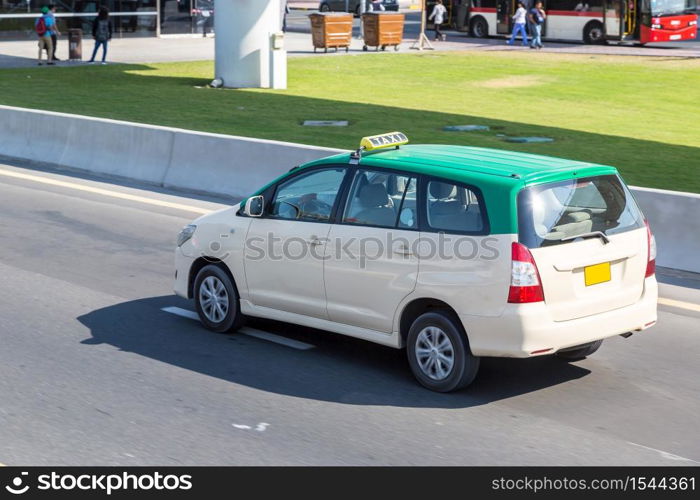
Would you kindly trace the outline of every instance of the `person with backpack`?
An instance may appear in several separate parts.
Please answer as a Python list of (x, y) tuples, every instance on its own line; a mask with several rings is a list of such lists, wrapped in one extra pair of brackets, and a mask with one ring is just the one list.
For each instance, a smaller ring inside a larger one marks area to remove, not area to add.
[(102, 57), (102, 65), (106, 64), (106, 58), (108, 43), (111, 40), (113, 32), (113, 26), (109, 16), (109, 10), (104, 6), (100, 7), (98, 15), (93, 22), (92, 29), (92, 35), (95, 41), (94, 49), (89, 63), (94, 63), (95, 57), (100, 46), (103, 48)]
[(530, 11), (528, 15), (529, 21), (529, 28), (532, 39), (530, 46), (531, 49), (540, 49), (543, 47), (541, 37), (542, 26), (546, 18), (546, 14), (544, 10), (542, 1), (535, 1), (534, 7)]
[(443, 0), (437, 0), (435, 5), (430, 15), (429, 20), (433, 20), (434, 24), (435, 37), (435, 41), (441, 40), (445, 40), (446, 36), (441, 32), (441, 26), (445, 19), (447, 12), (447, 10), (443, 4)]
[(41, 8), (42, 15), (35, 20), (35, 31), (38, 37), (38, 65), (42, 65), (42, 54), (45, 49), (47, 55), (47, 65), (54, 65), (52, 58), (53, 49), (52, 44), (51, 33), (49, 29), (50, 24), (49, 7), (45, 6)]
[(512, 17), (513, 21), (513, 29), (512, 34), (510, 38), (507, 43), (509, 45), (513, 45), (515, 40), (516, 36), (520, 33), (522, 37), (522, 42), (523, 46), (528, 46), (528, 38), (525, 27), (527, 18), (527, 12), (524, 5), (523, 1), (518, 1), (518, 7), (515, 13)]

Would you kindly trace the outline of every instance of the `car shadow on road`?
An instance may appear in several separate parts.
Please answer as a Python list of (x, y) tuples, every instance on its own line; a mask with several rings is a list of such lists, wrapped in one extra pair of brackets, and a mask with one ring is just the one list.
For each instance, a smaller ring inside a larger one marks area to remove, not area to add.
[(172, 306), (192, 309), (189, 302), (174, 296), (161, 296), (125, 302), (96, 310), (78, 318), (81, 323), (90, 329), (92, 337), (81, 342), (86, 345), (106, 344), (165, 363), (241, 385), (269, 392), (302, 398), (347, 404), (431, 408), (463, 408), (482, 405), (565, 383), (586, 376), (589, 370), (549, 356), (522, 360), (483, 358), (479, 377), (469, 388), (452, 394), (437, 394), (422, 388), (413, 379), (405, 359), (405, 352), (326, 332), (265, 320), (250, 320), (250, 326), (314, 345), (315, 349), (299, 350), (241, 334), (222, 335), (208, 331), (197, 321), (164, 312), (161, 308)]

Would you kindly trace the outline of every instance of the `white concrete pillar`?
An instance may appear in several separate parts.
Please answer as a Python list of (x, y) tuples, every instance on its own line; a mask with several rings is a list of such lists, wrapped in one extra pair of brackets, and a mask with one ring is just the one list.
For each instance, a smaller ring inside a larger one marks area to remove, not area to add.
[(286, 81), (280, 82), (278, 77), (273, 79), (272, 74), (286, 75), (286, 55), (272, 57), (272, 35), (281, 31), (282, 22), (281, 13), (281, 0), (215, 0), (215, 77), (221, 79), (225, 87), (236, 88), (270, 88), (274, 82), (276, 88), (286, 88)]

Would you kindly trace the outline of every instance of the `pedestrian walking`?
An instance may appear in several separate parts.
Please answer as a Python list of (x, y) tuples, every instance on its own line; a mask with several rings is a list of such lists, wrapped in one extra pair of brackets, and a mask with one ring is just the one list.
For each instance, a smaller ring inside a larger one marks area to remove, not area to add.
[(530, 34), (532, 37), (532, 41), (530, 45), (531, 49), (540, 49), (543, 47), (541, 37), (542, 26), (546, 18), (546, 14), (544, 10), (542, 1), (537, 0), (528, 15)]
[(523, 46), (528, 46), (528, 37), (526, 31), (526, 27), (527, 13), (524, 4), (521, 0), (517, 2), (518, 7), (515, 13), (512, 17), (513, 21), (513, 29), (512, 34), (510, 39), (507, 43), (513, 46), (516, 36), (520, 33), (522, 37), (522, 42)]
[(385, 11), (385, 8), (382, 0), (372, 0), (369, 5), (369, 12), (374, 12)]
[(89, 62), (93, 63), (99, 47), (102, 46), (102, 65), (106, 64), (106, 58), (108, 43), (112, 39), (113, 28), (112, 23), (109, 17), (109, 10), (104, 6), (100, 7), (98, 15), (93, 22), (92, 31), (92, 35), (95, 41), (95, 44), (92, 56)]
[(433, 20), (434, 24), (435, 37), (435, 41), (441, 40), (445, 40), (446, 36), (441, 32), (441, 26), (445, 19), (447, 12), (447, 10), (443, 4), (443, 0), (437, 0), (435, 5), (430, 15), (429, 20)]
[(56, 57), (56, 52), (58, 43), (58, 36), (61, 36), (56, 20), (55, 16), (56, 10), (56, 4), (52, 4), (48, 6), (49, 10), (48, 14), (51, 19), (49, 30), (52, 41), (52, 53), (50, 59), (53, 61), (60, 61), (60, 59)]
[(38, 65), (42, 65), (42, 54), (45, 50), (47, 54), (47, 65), (53, 65), (55, 64), (51, 58), (53, 51), (51, 35), (49, 27), (50, 23), (49, 9), (46, 5), (41, 8), (42, 15), (35, 20), (35, 31), (38, 37)]

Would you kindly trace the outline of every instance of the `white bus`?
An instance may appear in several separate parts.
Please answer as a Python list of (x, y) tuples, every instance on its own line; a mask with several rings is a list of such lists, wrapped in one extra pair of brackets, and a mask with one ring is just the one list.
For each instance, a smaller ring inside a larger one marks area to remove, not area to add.
[[(697, 0), (542, 0), (548, 17), (543, 27), (543, 37), (551, 40), (580, 41), (592, 44), (611, 40), (635, 42), (640, 44), (697, 39)], [(453, 15), (460, 11), (467, 19), (452, 20), (456, 25), (463, 26), (475, 37), (510, 35), (512, 28), (512, 16), (517, 5), (517, 0), (468, 0), (468, 8), (452, 9)]]

